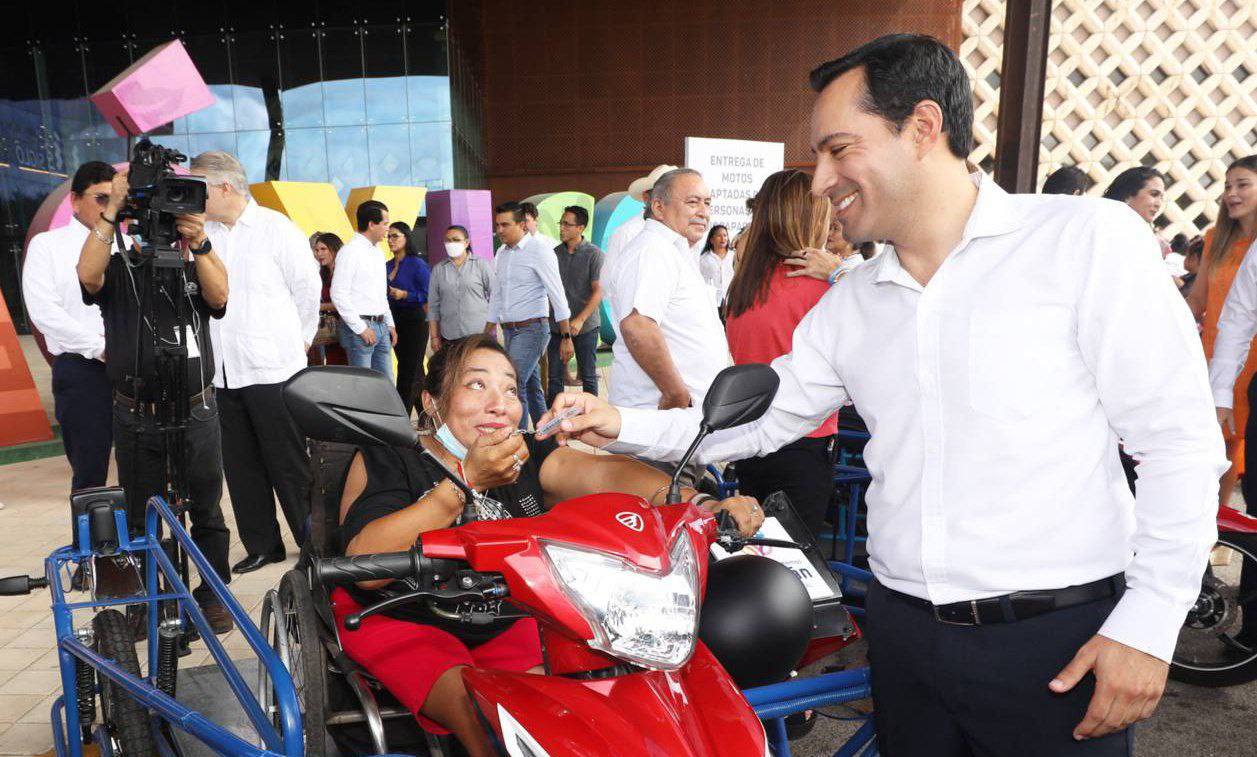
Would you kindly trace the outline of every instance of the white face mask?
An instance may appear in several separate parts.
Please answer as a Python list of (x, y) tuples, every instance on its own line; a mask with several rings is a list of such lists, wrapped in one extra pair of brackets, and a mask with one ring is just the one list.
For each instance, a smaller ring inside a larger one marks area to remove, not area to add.
[(466, 251), (466, 242), (451, 242), (447, 241), (444, 244), (448, 256), (452, 258), (458, 258), (464, 255)]

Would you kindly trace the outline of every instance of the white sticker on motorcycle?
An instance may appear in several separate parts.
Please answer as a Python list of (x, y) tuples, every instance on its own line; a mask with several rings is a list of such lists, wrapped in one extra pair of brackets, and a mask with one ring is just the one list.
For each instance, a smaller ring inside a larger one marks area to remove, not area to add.
[(502, 739), (502, 743), (510, 757), (549, 757), (549, 753), (544, 750), (532, 735), (499, 703), (497, 709)]
[(616, 521), (627, 528), (638, 532), (642, 532), (644, 528), (644, 521), (640, 514), (626, 511), (618, 513), (615, 517)]

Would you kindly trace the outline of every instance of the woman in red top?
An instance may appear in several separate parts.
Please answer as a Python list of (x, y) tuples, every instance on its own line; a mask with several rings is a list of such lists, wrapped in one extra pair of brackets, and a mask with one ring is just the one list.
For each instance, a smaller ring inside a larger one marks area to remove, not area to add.
[[(791, 351), (793, 332), (800, 321), (830, 288), (827, 282), (804, 276), (789, 277), (784, 261), (803, 249), (824, 247), (829, 230), (830, 201), (810, 194), (811, 175), (793, 168), (769, 176), (756, 196), (752, 221), (744, 234), (745, 243), (727, 297), (727, 337), (734, 364), (767, 363)], [(736, 462), (740, 493), (761, 499), (776, 491), (784, 491), (805, 523), (819, 535), (833, 493), (831, 445), (838, 424), (835, 414), (809, 435), (766, 456)]]

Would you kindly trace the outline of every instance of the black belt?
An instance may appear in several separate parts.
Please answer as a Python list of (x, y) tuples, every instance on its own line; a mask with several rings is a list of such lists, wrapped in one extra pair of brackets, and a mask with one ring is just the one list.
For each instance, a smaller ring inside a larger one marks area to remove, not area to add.
[(1020, 591), (996, 597), (958, 602), (942, 605), (934, 605), (927, 600), (888, 589), (909, 603), (930, 611), (938, 621), (952, 625), (973, 626), (1006, 623), (1024, 620), (1050, 612), (1107, 598), (1125, 590), (1124, 572), (1090, 583), (1051, 590)]
[(375, 322), (384, 322), (385, 320), (384, 315), (362, 315), (358, 316), (364, 321)]
[[(127, 410), (138, 411), (146, 415), (157, 415), (161, 402), (138, 400), (115, 389), (114, 394), (114, 401)], [(190, 405), (195, 405), (205, 400), (214, 398), (214, 387), (210, 386), (199, 393), (190, 397), (188, 401)]]
[(516, 329), (536, 323), (548, 320), (546, 317), (536, 317), (514, 322), (503, 322), (501, 325), (505, 328), (512, 329)]

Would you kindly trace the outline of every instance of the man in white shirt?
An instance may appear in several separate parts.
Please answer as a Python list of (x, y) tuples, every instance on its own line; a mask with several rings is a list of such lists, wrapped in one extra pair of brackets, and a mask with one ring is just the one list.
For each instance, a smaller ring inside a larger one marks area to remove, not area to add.
[(553, 250), (560, 244), (559, 240), (544, 234), (539, 231), (539, 211), (536, 205), (530, 202), (521, 202), (520, 204), (525, 216), (524, 227), (529, 236), (537, 240), (548, 250)]
[(29, 244), (22, 269), (22, 293), (30, 320), (43, 336), (46, 350), (52, 357), (52, 383), (56, 419), (60, 426), (64, 450), (72, 471), (71, 491), (106, 485), (112, 441), (112, 390), (103, 359), (105, 348), (104, 326), (98, 306), (84, 304), (76, 269), (82, 247), (108, 201), (115, 171), (107, 162), (91, 161), (79, 166), (72, 179), (70, 197), (74, 217), (64, 226), (34, 235)]
[(191, 161), (191, 173), (204, 176), (208, 186), (205, 232), (227, 270), (232, 300), (223, 317), (210, 322), (215, 349), (214, 384), (217, 388), (225, 476), (239, 535), (248, 555), (232, 567), (235, 573), (246, 573), (287, 557), (275, 511), (276, 496), (298, 546), (304, 542), (304, 529), (309, 510), (309, 461), (303, 436), (287, 412), (282, 396), (283, 383), (307, 364), (306, 353), (317, 329), (321, 281), (306, 238), (293, 222), (281, 213), (262, 207), (250, 196), (246, 175), (237, 158), (225, 152), (213, 151), (200, 154)]
[(560, 339), (560, 360), (565, 366), (575, 353), (568, 319), (571, 315), (553, 247), (547, 248), (539, 239), (528, 234), (526, 228), (526, 215), (520, 202), (508, 202), (495, 207), (494, 231), (503, 242), (495, 262), (496, 283), (489, 301), (489, 321), (502, 325), (505, 345), (517, 372), (517, 392), (525, 411), (520, 420), (520, 428), (526, 428), (529, 420), (537, 421), (545, 410), (545, 396), (541, 387), (540, 360), (546, 353), (550, 337), (548, 314), (552, 313)]
[(608, 241), (605, 254), (608, 261), (640, 233), (650, 215), (650, 200), (651, 190), (660, 176), (678, 167), (661, 163), (646, 176), (638, 178), (631, 183), (627, 191), (628, 195), (644, 204), (643, 214), (632, 217), (622, 222), (615, 230)]
[[(797, 327), (792, 353), (773, 362), (782, 382), (769, 412), (753, 424), (715, 434), (700, 448), (700, 460), (733, 459), (770, 452), (803, 435), (851, 397), (873, 432), (864, 455), (874, 481), (868, 492), (869, 561), (875, 576), (866, 600), (866, 623), (879, 745), (884, 755), (1130, 755), (1130, 724), (1150, 716), (1161, 695), (1179, 630), (1196, 597), (1213, 542), (1218, 478), (1227, 466), (1209, 395), (1201, 346), (1189, 313), (1166, 276), (1151, 230), (1128, 207), (1099, 199), (1007, 194), (983, 175), (969, 176), (965, 159), (972, 146), (972, 96), (963, 66), (941, 41), (917, 35), (889, 35), (813, 71), (812, 144), (817, 156), (813, 191), (828, 194), (851, 242), (894, 239), (880, 257), (845, 275)], [(662, 459), (678, 459), (697, 431), (701, 409), (615, 409), (588, 395), (563, 394), (553, 409), (582, 406), (585, 414), (564, 422), (564, 432), (592, 444)], [(1130, 496), (1115, 450), (1119, 437), (1141, 464), (1137, 497)]]
[(396, 333), (387, 298), (387, 279), (386, 260), (377, 245), (387, 235), (389, 227), (388, 209), (381, 201), (369, 200), (359, 205), (356, 212), (357, 232), (338, 252), (330, 292), (331, 299), (341, 319), (339, 339), (347, 354), (350, 365), (373, 368), (393, 380), (391, 347), (396, 341)]

